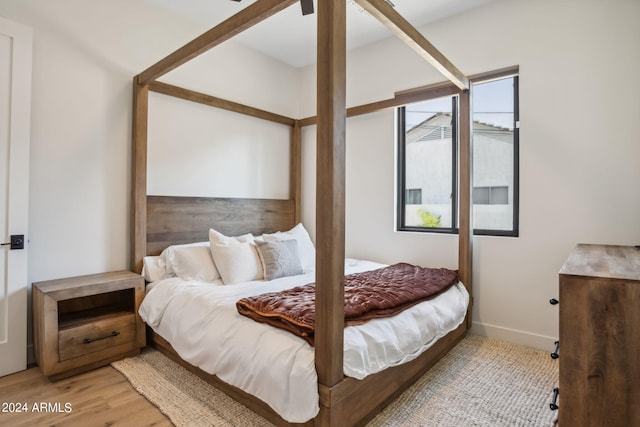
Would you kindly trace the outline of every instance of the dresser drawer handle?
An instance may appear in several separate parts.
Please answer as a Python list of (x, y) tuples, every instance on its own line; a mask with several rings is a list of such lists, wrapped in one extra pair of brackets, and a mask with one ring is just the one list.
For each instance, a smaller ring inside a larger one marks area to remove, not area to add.
[(549, 302), (551, 305), (555, 305), (559, 304), (559, 300), (555, 298), (551, 298), (549, 301)]
[(550, 353), (550, 357), (553, 359), (558, 359), (559, 357), (559, 352), (558, 354), (559, 348), (559, 341), (555, 341), (555, 345), (554, 349), (552, 353)]
[(557, 404), (557, 400), (559, 395), (559, 387), (558, 389), (557, 387), (553, 389), (553, 396), (552, 401), (549, 406), (552, 411), (558, 410), (559, 408)]
[(103, 336), (95, 338), (85, 338), (83, 341), (84, 344), (88, 344), (93, 342), (120, 335), (120, 332), (114, 331), (113, 330), (110, 334)]

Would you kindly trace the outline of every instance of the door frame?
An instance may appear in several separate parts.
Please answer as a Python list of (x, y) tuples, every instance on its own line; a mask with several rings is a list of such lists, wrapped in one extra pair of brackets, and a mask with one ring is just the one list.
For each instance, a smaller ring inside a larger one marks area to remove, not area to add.
[(31, 28), (0, 17), (0, 34), (11, 39), (11, 65), (9, 113), (10, 113), (8, 138), (9, 148), (9, 157), (7, 211), (7, 235), (1, 235), (2, 243), (9, 241), (11, 235), (24, 235), (24, 250), (12, 250), (7, 246), (2, 246), (0, 253), (5, 258), (7, 301), (5, 319), (0, 319), (0, 327), (7, 327), (7, 340), (0, 344), (0, 376), (26, 369), (27, 359), (28, 268), (29, 166), (32, 66), (33, 44), (33, 32)]

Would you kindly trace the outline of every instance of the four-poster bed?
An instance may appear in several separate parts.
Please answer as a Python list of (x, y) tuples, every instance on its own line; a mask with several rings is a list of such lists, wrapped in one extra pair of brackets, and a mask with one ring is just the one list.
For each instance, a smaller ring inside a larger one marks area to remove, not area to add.
[[(301, 184), (301, 127), (312, 124), (317, 125), (316, 270), (315, 368), (317, 372), (320, 410), (316, 418), (303, 424), (330, 426), (361, 425), (370, 419), (445, 354), (464, 336), (471, 323), (471, 303), (464, 322), (412, 361), (357, 380), (343, 375), (344, 285), (345, 253), (344, 247), (345, 127), (346, 117), (395, 107), (418, 100), (426, 94), (459, 94), (461, 115), (460, 142), (460, 193), (459, 278), (471, 295), (470, 134), (468, 79), (461, 73), (383, 0), (356, 0), (359, 4), (386, 25), (453, 82), (435, 85), (417, 92), (398, 94), (394, 98), (349, 109), (345, 106), (345, 32), (346, 0), (322, 0), (318, 5), (317, 116), (298, 120), (155, 81), (162, 75), (292, 4), (298, 0), (259, 0), (134, 77), (132, 189), (132, 267), (140, 272), (144, 256), (156, 255), (170, 245), (205, 240), (209, 227), (230, 235), (249, 233), (260, 234), (289, 229), (300, 222)], [(290, 196), (288, 200), (234, 199), (187, 197), (148, 196), (146, 191), (148, 103), (149, 90), (279, 123), (291, 127), (290, 172)], [(262, 401), (181, 360), (168, 341), (151, 331), (150, 343), (277, 425), (289, 425)]]

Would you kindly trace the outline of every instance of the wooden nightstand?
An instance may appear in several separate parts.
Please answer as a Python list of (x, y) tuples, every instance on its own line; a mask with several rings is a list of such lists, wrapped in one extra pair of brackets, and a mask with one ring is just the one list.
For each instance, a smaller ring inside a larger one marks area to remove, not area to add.
[(144, 323), (138, 314), (138, 309), (144, 295), (144, 279), (139, 275), (126, 270), (33, 283), (32, 291), (35, 358), (43, 373), (55, 381), (81, 372), (99, 367), (121, 358), (137, 354), (146, 344)]

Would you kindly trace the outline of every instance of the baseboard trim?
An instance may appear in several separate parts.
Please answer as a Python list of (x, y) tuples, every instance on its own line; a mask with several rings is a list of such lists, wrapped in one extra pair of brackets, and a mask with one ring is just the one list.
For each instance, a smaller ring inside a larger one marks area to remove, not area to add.
[(529, 347), (544, 351), (552, 351), (554, 347), (554, 343), (558, 338), (541, 335), (519, 330), (512, 329), (494, 325), (477, 322), (473, 322), (470, 332), (475, 334), (510, 342), (512, 343)]

